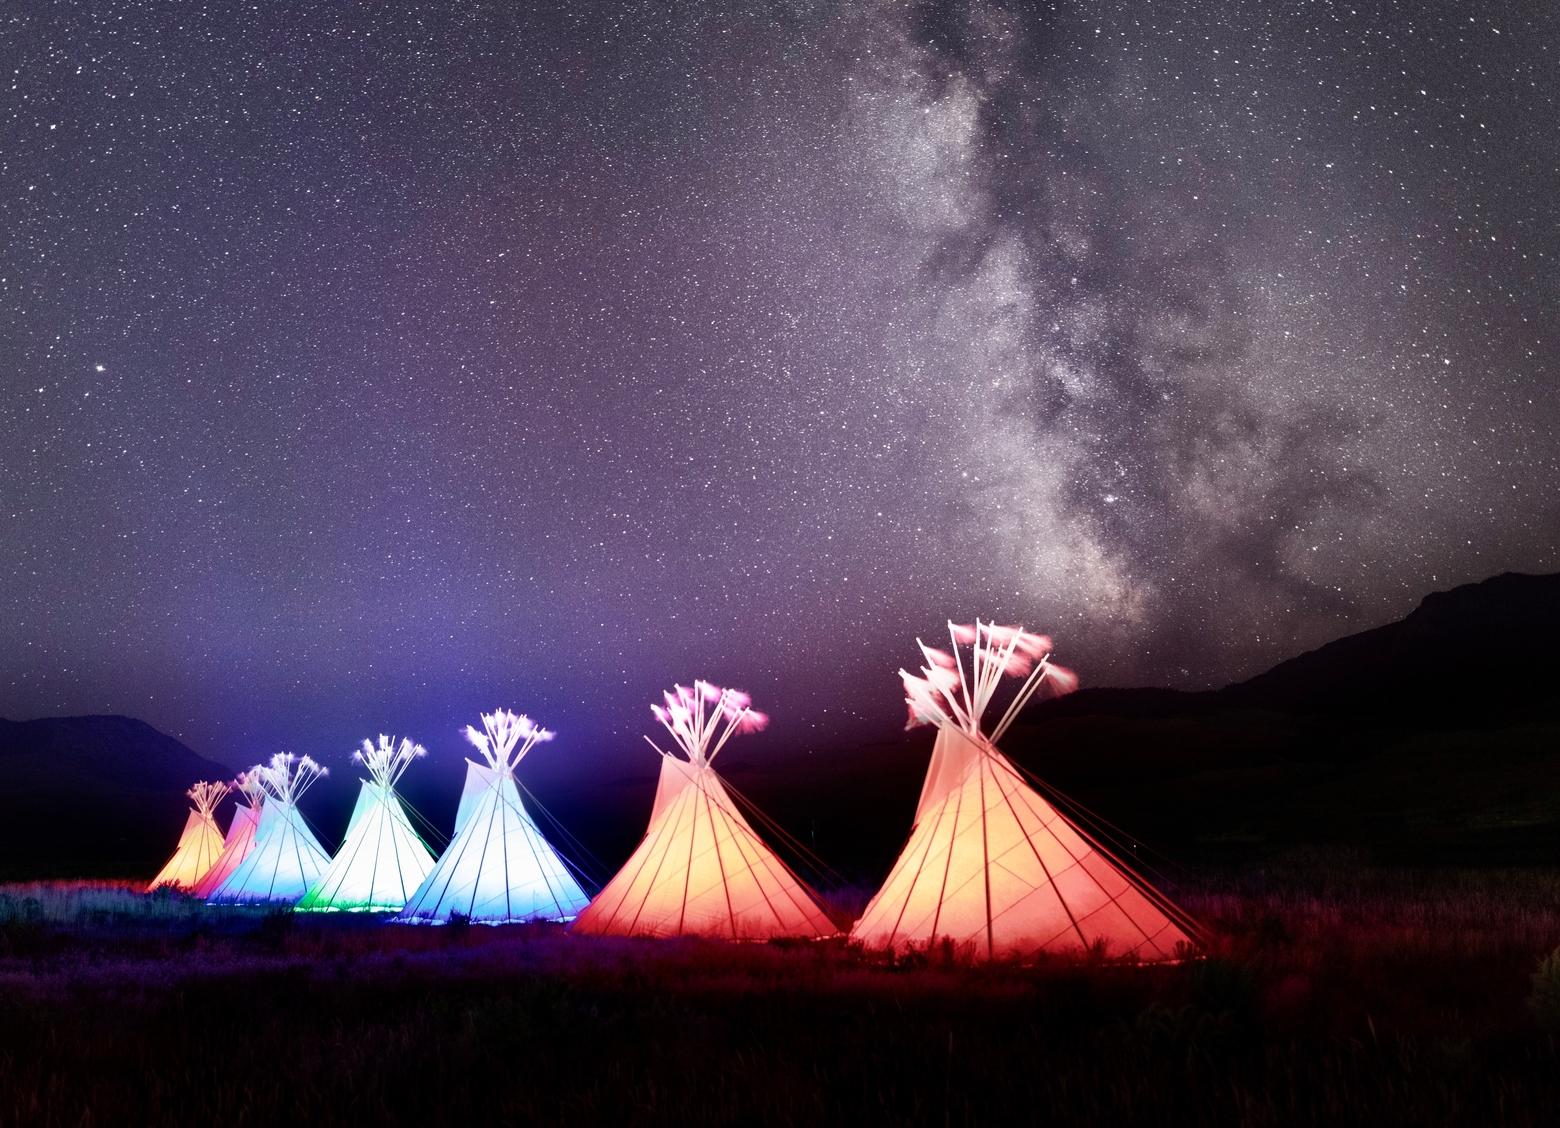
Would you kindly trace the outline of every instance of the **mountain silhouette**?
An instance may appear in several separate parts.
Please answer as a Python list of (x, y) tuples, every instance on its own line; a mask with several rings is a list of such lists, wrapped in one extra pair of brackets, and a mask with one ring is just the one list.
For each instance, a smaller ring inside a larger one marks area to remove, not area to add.
[(178, 741), (136, 718), (107, 715), (0, 722), (0, 876), (132, 875), (153, 872), (176, 842), (188, 805), (184, 793), (195, 781), (231, 779), (233, 770), (200, 756)]
[(1217, 693), (1223, 701), (1296, 712), (1365, 719), (1391, 717), (1395, 723), (1421, 725), (1509, 723), (1514, 714), (1539, 716), (1560, 700), (1554, 652), (1560, 632), (1560, 575), (1506, 574), (1425, 597), (1415, 611), (1398, 622), (1336, 640)]
[[(1560, 665), (1554, 641), (1560, 633), (1560, 575), (1505, 574), (1429, 596), (1400, 621), (1335, 640), (1223, 689), (1195, 692), (1156, 688), (1090, 688), (1028, 708), (1002, 742), (1010, 757), (1043, 781), (1051, 795), (1133, 834), (1093, 824), (1125, 851), (1149, 841), (1179, 859), (1233, 862), (1300, 845), (1342, 846), (1384, 859), (1430, 863), (1547, 860), (1560, 856)], [(880, 878), (905, 838), (932, 742), (928, 729), (915, 729), (898, 740), (846, 753), (810, 757), (794, 773), (727, 770), (734, 782), (835, 865), (868, 885)]]

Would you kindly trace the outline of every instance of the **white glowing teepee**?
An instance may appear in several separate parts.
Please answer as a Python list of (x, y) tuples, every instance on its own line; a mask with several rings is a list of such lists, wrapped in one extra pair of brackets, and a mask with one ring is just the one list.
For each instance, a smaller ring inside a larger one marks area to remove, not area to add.
[(457, 916), (483, 923), (573, 919), (588, 901), (575, 877), (542, 835), (522, 801), (514, 772), (521, 759), (538, 743), (554, 736), (524, 716), (500, 710), (482, 717), (485, 732), (468, 726), (465, 734), (487, 763), (469, 762), (453, 838), (396, 919), (403, 922), (446, 922)]
[(214, 808), (230, 790), (228, 784), (202, 781), (196, 784), (186, 792), (193, 804), (174, 852), (148, 886), (149, 890), (170, 886), (189, 891), (217, 862), (223, 846), (223, 836), (214, 819)]
[(241, 801), (236, 804), (218, 859), (196, 883), (190, 891), (196, 896), (207, 900), (248, 855), (254, 845), (264, 791), (257, 772), (240, 772), (231, 787), (241, 795)]
[(711, 763), (734, 733), (760, 730), (768, 723), (765, 715), (752, 710), (746, 694), (696, 680), (692, 690), (679, 686), (666, 695), (666, 706), (652, 705), (652, 711), (687, 759), (665, 751), (650, 741), (662, 758), (658, 787), (646, 835), (624, 866), (576, 920), (572, 930), (580, 933), (658, 936), (694, 935), (742, 940), (781, 937), (821, 937), (838, 931), (811, 892), (779, 859), (743, 817)]
[(308, 827), (295, 804), (313, 782), (328, 771), (308, 757), (279, 753), (267, 764), (252, 769), (266, 793), (252, 849), (207, 899), (214, 904), (260, 904), (293, 905), (305, 894), (329, 864), (329, 858)]
[[(955, 648), (949, 654), (920, 644), (928, 663), (920, 677), (903, 672), (911, 725), (934, 724), (938, 734), (910, 837), (883, 886), (852, 931), (852, 938), (874, 948), (901, 949), (947, 938), (979, 959), (1098, 952), (1110, 957), (1147, 962), (1180, 958), (1194, 942), (1189, 918), (1038, 793), (994, 744), (1044, 682), (1060, 693), (1076, 688), (1076, 677), (1050, 662), (1050, 639), (978, 621), (973, 628), (949, 626)], [(1025, 678), (1015, 698), (988, 736), (980, 721), (1005, 674)], [(962, 642), (973, 647), (968, 673), (957, 649)]]
[(434, 859), (411, 824), (395, 786), (413, 759), (427, 754), (423, 747), (406, 738), (398, 743), (382, 734), (376, 743), (366, 740), (353, 758), (367, 766), (371, 779), (361, 781), (360, 792), (341, 846), (327, 868), (296, 906), (299, 911), (400, 911), (434, 866)]

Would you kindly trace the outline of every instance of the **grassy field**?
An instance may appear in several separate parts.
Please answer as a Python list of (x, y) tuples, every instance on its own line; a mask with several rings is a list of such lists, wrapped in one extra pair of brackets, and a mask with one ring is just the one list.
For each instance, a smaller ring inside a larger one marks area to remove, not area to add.
[(578, 939), (553, 926), (402, 928), (363, 918), (213, 910), (172, 894), (145, 896), (110, 882), (0, 886), (0, 1124), (211, 1124), (562, 1121), (809, 1123), (1285, 1124), (1553, 1124), (1560, 1104), (1560, 958), (1538, 969), (1560, 942), (1560, 870), (1377, 870), (1346, 856), (1302, 855), (1179, 893), (1211, 933), (1207, 958), (1178, 966), (1139, 968), (1111, 965), (967, 966), (941, 952), (894, 963), (839, 943), (746, 945)]

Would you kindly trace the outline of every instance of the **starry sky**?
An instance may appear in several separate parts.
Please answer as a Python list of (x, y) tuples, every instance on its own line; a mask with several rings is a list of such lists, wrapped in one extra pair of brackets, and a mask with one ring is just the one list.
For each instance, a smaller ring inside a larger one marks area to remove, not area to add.
[(107, 1), (9, 6), (0, 26), (0, 716), (128, 712), (235, 766), (282, 747), (327, 758), (384, 729), (458, 756), (456, 726), (501, 703), (561, 730), (547, 756), (637, 759), (656, 691), (696, 675), (745, 687), (776, 719), (767, 741), (810, 747), (894, 733), (903, 715), (895, 670), (945, 618), (981, 615), (1049, 630), (1086, 684), (1218, 685), (1342, 633), (1401, 617), (1428, 591), (1506, 571), (1559, 568), (1560, 9), (1549, 3), (848, 4), (278, 5)]

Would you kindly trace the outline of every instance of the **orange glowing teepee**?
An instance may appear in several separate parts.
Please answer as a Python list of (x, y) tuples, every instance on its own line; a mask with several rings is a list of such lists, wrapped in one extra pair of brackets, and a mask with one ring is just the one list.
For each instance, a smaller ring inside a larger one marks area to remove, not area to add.
[(173, 854), (147, 887), (149, 891), (165, 885), (189, 891), (212, 867), (222, 850), (223, 836), (213, 817), (215, 807), (230, 789), (226, 783), (198, 782), (186, 793), (195, 806), (189, 813), (181, 836)]
[[(910, 837), (882, 887), (852, 931), (852, 938), (874, 948), (902, 949), (946, 938), (981, 959), (1100, 952), (1109, 957), (1146, 962), (1180, 959), (1195, 943), (1190, 919), (1035, 790), (995, 744), (1042, 683), (1064, 693), (1076, 687), (1076, 677), (1050, 661), (1050, 639), (978, 621), (974, 627), (951, 627), (953, 654), (921, 646), (928, 662), (920, 678), (903, 671), (911, 725), (934, 724), (939, 730)], [(980, 722), (1004, 674), (1025, 677), (1019, 692), (988, 737)], [(973, 646), (968, 672), (957, 650), (960, 642)]]
[(768, 719), (751, 709), (747, 695), (697, 680), (691, 690), (679, 686), (666, 696), (667, 705), (651, 707), (687, 758), (683, 759), (654, 746), (662, 758), (658, 787), (645, 837), (624, 866), (574, 922), (573, 930), (580, 933), (657, 936), (693, 935), (738, 940), (826, 936), (838, 932), (812, 893), (778, 858), (743, 816), (710, 763), (733, 733), (761, 729)]

